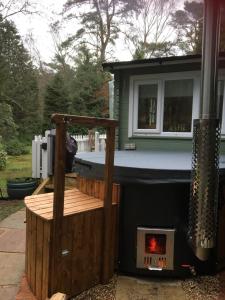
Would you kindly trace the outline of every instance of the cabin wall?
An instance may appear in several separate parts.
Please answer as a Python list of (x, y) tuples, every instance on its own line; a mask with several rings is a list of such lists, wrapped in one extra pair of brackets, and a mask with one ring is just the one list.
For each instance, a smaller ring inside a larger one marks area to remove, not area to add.
[[(160, 136), (144, 137), (128, 137), (128, 126), (129, 104), (129, 94), (130, 76), (137, 75), (153, 74), (166, 73), (178, 72), (195, 71), (200, 70), (200, 63), (194, 61), (194, 63), (163, 65), (148, 67), (132, 68), (124, 70), (115, 70), (115, 92), (114, 115), (119, 121), (119, 129), (117, 135), (117, 148), (123, 151), (125, 143), (136, 143), (136, 150), (156, 150), (179, 151), (192, 151), (192, 138), (188, 137), (164, 137)], [(223, 138), (221, 145), (221, 152), (225, 154), (225, 141)], [(221, 68), (225, 67), (224, 61), (220, 66)]]

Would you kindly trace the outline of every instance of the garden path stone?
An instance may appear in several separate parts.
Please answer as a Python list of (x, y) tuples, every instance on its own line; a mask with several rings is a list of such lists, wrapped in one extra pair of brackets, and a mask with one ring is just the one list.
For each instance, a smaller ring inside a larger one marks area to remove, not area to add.
[(8, 300), (15, 300), (15, 295), (17, 294), (19, 287), (20, 286), (16, 285), (14, 286), (7, 286), (1, 287), (0, 285), (0, 299), (5, 300), (5, 299)]
[(25, 254), (23, 253), (14, 253), (0, 252), (0, 286), (7, 285), (15, 285), (20, 284), (22, 274), (24, 273), (25, 265)]
[(24, 209), (12, 214), (2, 221), (0, 223), (0, 299), (9, 300), (15, 300), (18, 292), (21, 281), (21, 278), (24, 272), (25, 266), (25, 243), (26, 225), (24, 222), (25, 217), (25, 213)]
[(24, 229), (26, 228), (26, 224), (24, 223), (25, 217), (25, 212), (24, 210), (20, 210), (15, 213), (12, 214), (6, 218), (2, 221), (0, 223), (0, 228), (11, 228), (20, 229)]
[(0, 228), (0, 252), (15, 252), (24, 253), (25, 251), (25, 242), (26, 233), (24, 229), (18, 229), (4, 228)]

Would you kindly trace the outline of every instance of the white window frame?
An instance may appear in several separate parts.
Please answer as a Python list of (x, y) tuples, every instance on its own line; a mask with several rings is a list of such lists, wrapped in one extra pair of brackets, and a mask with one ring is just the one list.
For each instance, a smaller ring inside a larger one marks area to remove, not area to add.
[[(160, 133), (161, 129), (160, 127), (161, 105), (159, 99), (161, 99), (161, 90), (162, 92), (161, 86), (161, 82), (158, 80), (136, 80), (134, 83), (134, 99), (137, 99), (137, 101), (134, 101), (133, 105), (134, 109), (133, 120), (133, 132), (135, 133), (139, 133), (143, 134), (151, 132), (152, 133)], [(142, 85), (150, 85), (152, 84), (156, 84), (157, 86), (157, 109), (156, 124), (156, 128), (154, 129), (139, 129), (138, 126), (138, 96), (139, 86)]]
[[(129, 96), (129, 104), (128, 127), (128, 137), (170, 137), (187, 138), (191, 138), (193, 134), (193, 120), (199, 118), (200, 110), (200, 71), (190, 71), (186, 72), (165, 73), (145, 75), (136, 75), (130, 77)], [(192, 115), (192, 119), (191, 132), (163, 132), (164, 99), (164, 95), (165, 83), (166, 80), (181, 80), (184, 79), (193, 79), (193, 92)], [(152, 84), (157, 83), (158, 85), (157, 113), (157, 124), (156, 129), (138, 129), (138, 86), (144, 84)], [(224, 81), (224, 87), (223, 108), (221, 130), (221, 134), (225, 136), (225, 70), (219, 71), (219, 79)]]
[(225, 138), (225, 70), (221, 75), (220, 73), (219, 80), (223, 80), (224, 82), (223, 98), (222, 116), (221, 129), (221, 137), (224, 138)]

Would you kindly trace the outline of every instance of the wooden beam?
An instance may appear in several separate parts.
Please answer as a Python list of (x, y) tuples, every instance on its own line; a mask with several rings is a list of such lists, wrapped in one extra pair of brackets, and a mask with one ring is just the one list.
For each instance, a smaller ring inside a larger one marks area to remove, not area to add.
[(103, 253), (102, 268), (101, 281), (103, 284), (108, 282), (112, 274), (112, 269), (114, 265), (112, 261), (113, 259), (111, 255), (112, 247), (111, 240), (112, 242), (112, 199), (113, 177), (114, 154), (115, 142), (115, 127), (111, 127), (107, 129), (106, 150), (105, 165), (104, 175), (105, 183), (104, 195), (103, 224)]
[(87, 117), (83, 116), (70, 115), (62, 114), (53, 114), (51, 118), (53, 122), (57, 123), (55, 124), (64, 123), (77, 124), (81, 124), (88, 127), (97, 127), (97, 126), (109, 128), (107, 127), (114, 127), (118, 126), (118, 121), (104, 118)]
[(57, 288), (61, 279), (60, 265), (62, 253), (62, 246), (61, 242), (62, 238), (62, 228), (63, 220), (64, 200), (65, 178), (65, 157), (66, 135), (66, 123), (57, 123), (56, 126), (55, 158), (54, 181), (54, 189), (53, 212), (52, 235), (52, 244), (50, 245), (52, 250), (51, 273), (51, 285), (50, 290), (52, 295), (57, 292)]
[(35, 190), (32, 194), (33, 195), (37, 195), (43, 193), (44, 191), (45, 186), (49, 183), (51, 179), (49, 177), (45, 179), (41, 182), (41, 183)]

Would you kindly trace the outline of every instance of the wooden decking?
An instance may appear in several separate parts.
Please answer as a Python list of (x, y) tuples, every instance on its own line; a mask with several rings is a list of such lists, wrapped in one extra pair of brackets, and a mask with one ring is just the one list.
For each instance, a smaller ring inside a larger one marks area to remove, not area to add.
[[(103, 203), (100, 199), (84, 194), (77, 189), (73, 189), (71, 190), (65, 191), (64, 202), (64, 216), (72, 215), (75, 214), (96, 209), (103, 207)], [(49, 220), (53, 220), (53, 193), (49, 193), (45, 194), (27, 197), (25, 201), (26, 207), (35, 214), (44, 219)]]

